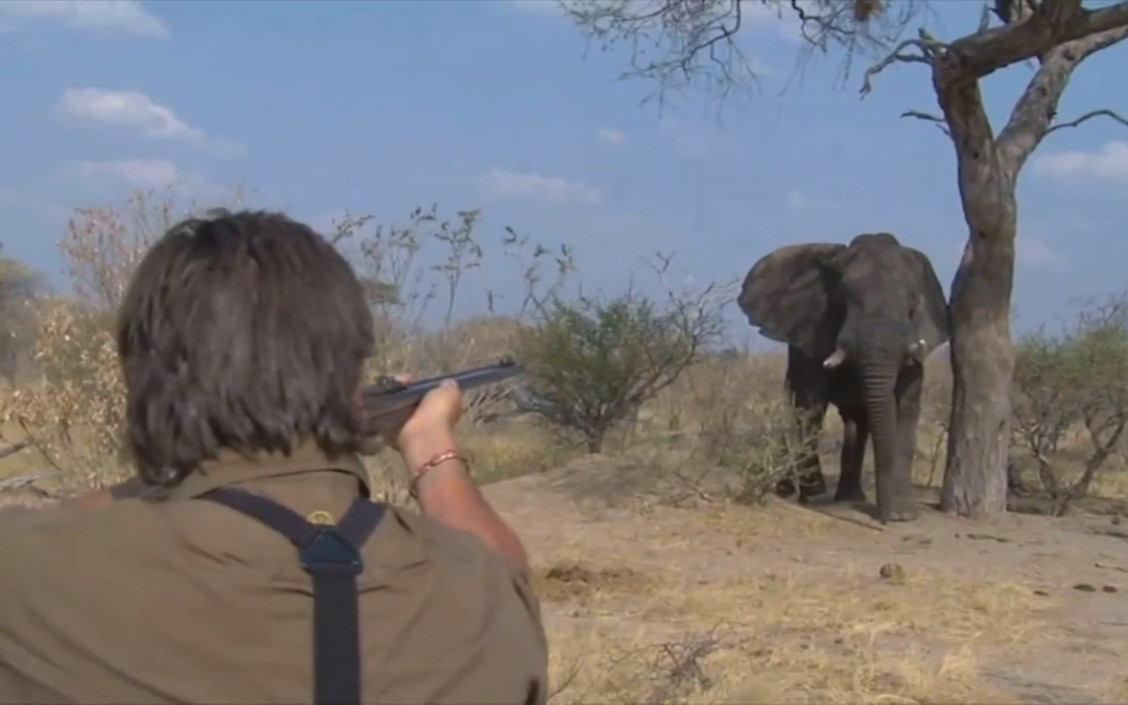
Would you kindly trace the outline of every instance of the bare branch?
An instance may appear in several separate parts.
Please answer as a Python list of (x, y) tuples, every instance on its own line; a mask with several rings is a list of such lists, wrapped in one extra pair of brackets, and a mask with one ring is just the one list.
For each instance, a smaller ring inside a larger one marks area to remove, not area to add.
[(1014, 108), (1006, 126), (1001, 132), (998, 140), (1000, 153), (1010, 164), (1013, 169), (1019, 168), (1051, 130), (1058, 104), (1072, 74), (1080, 63), (1093, 54), (1112, 46), (1128, 38), (1128, 16), (1125, 16), (1125, 25), (1055, 47), (1046, 52), (1041, 66), (1030, 81)]
[(1101, 109), (1088, 112), (1076, 119), (1071, 121), (1054, 125), (1049, 128), (1046, 134), (1065, 128), (1074, 128), (1096, 117), (1107, 117), (1125, 126), (1128, 126), (1128, 119), (1109, 109)]
[(630, 67), (620, 78), (648, 77), (657, 81), (656, 91), (646, 99), (656, 98), (661, 106), (668, 90), (702, 80), (724, 100), (735, 90), (749, 83), (758, 86), (758, 78), (752, 64), (735, 38), (744, 25), (743, 0), (605, 0), (601, 2), (570, 2), (563, 5), (564, 14), (606, 49), (625, 40), (631, 47)]
[[(883, 59), (866, 70), (863, 79), (863, 84), (860, 92), (863, 97), (872, 91), (872, 79), (894, 63), (918, 63), (931, 64), (933, 55), (938, 46), (934, 41), (922, 38), (902, 41)], [(920, 52), (919, 54), (905, 53), (909, 48), (916, 47)]]
[(946, 135), (951, 137), (951, 133), (942, 117), (920, 111), (911, 110), (902, 113), (901, 117), (905, 119), (909, 117), (934, 123)]

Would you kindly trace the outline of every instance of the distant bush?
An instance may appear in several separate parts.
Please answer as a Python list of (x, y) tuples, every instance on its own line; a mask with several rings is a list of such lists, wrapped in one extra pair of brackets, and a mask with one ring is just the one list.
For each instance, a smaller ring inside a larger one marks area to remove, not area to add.
[(531, 408), (557, 429), (580, 434), (589, 452), (601, 452), (607, 435), (615, 426), (635, 417), (641, 405), (670, 385), (713, 344), (719, 340), (724, 327), (718, 299), (711, 288), (698, 295), (676, 296), (670, 293), (664, 304), (634, 292), (604, 300), (581, 296), (577, 301), (553, 300), (541, 308), (539, 317), (520, 337), (519, 350), (530, 371)]
[[(1062, 514), (1071, 500), (1083, 497), (1087, 494), (1098, 472), (1104, 468), (1107, 460), (1122, 449), (1128, 421), (1128, 291), (1090, 304), (1080, 312), (1072, 329), (1063, 334), (1053, 335), (1040, 331), (1025, 337), (1019, 342), (1013, 392), (1016, 442), (1033, 456), (1037, 463), (1039, 480), (1046, 492), (1056, 499), (1054, 514)], [(1089, 447), (1081, 476), (1071, 483), (1066, 483), (1054, 458), (1077, 425), (1081, 427)]]

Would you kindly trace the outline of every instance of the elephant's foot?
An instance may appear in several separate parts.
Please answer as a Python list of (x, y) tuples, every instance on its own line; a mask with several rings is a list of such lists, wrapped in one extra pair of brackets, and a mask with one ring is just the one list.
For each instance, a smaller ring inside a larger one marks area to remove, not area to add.
[(867, 499), (865, 492), (858, 486), (852, 487), (839, 487), (836, 492), (834, 498), (834, 502), (845, 502), (854, 503), (865, 502)]
[(796, 487), (794, 483), (789, 477), (778, 481), (775, 488), (776, 495), (782, 498), (787, 498), (796, 493)]
[(798, 500), (800, 504), (807, 504), (811, 498), (818, 496), (826, 492), (826, 484), (825, 479), (821, 474), (815, 477), (802, 479), (800, 483)]
[(882, 524), (886, 524), (892, 522), (902, 523), (916, 521), (919, 515), (917, 509), (909, 503), (899, 503), (891, 507), (879, 507), (879, 519)]

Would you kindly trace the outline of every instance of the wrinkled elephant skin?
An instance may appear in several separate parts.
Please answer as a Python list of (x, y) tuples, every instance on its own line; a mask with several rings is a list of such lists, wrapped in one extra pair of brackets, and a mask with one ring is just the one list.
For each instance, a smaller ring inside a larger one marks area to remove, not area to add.
[[(804, 503), (827, 490), (816, 447), (828, 404), (834, 404), (843, 422), (843, 439), (835, 501), (861, 502), (866, 499), (860, 480), (867, 440), (872, 439), (875, 462), (878, 518), (884, 523), (917, 519), (912, 498), (911, 473), (919, 418), (925, 358), (949, 339), (948, 309), (944, 291), (926, 254), (904, 246), (890, 233), (859, 234), (848, 245), (827, 243), (802, 244), (782, 247), (761, 258), (749, 271), (738, 300), (740, 308), (765, 337), (788, 344), (787, 387), (791, 397), (803, 450), (798, 461), (799, 501)], [(779, 494), (790, 495), (797, 489), (789, 479), (776, 487)]]

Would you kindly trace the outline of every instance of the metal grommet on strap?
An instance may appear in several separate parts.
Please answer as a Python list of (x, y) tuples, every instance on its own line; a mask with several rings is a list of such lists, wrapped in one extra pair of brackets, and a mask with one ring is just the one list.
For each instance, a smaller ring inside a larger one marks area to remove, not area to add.
[(311, 512), (306, 516), (306, 520), (312, 524), (327, 525), (331, 525), (335, 524), (335, 520), (332, 514), (325, 510), (318, 509)]

